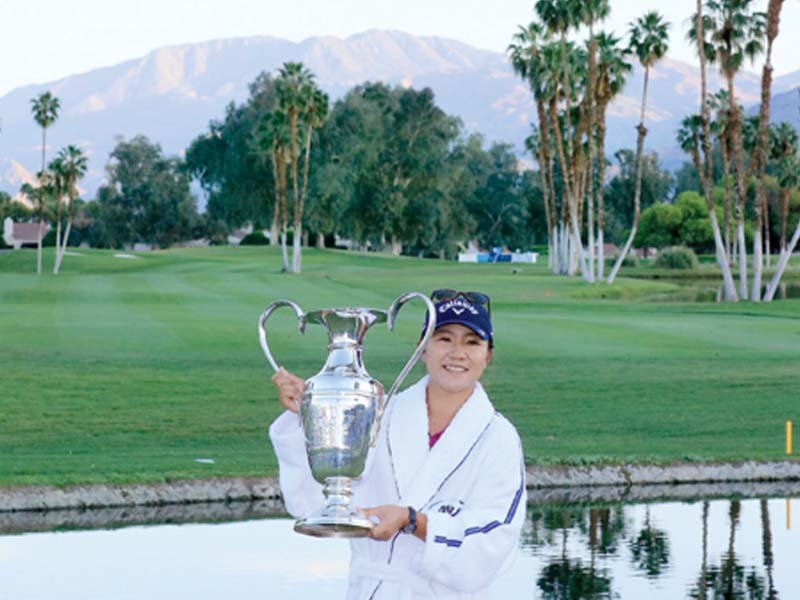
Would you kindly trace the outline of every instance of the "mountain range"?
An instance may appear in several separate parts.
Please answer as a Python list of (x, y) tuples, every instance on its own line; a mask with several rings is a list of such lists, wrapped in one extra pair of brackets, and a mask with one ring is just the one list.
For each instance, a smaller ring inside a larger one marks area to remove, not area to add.
[[(40, 167), (41, 132), (31, 117), (29, 100), (48, 89), (61, 99), (61, 115), (47, 133), (48, 156), (67, 144), (79, 144), (90, 156), (90, 171), (81, 186), (90, 199), (103, 180), (105, 165), (118, 136), (129, 138), (140, 133), (161, 144), (167, 154), (180, 154), (194, 137), (207, 129), (209, 120), (222, 118), (226, 104), (245, 100), (248, 85), (261, 71), (274, 71), (286, 61), (301, 61), (315, 74), (317, 83), (336, 100), (353, 86), (368, 80), (418, 88), (431, 87), (442, 109), (461, 118), (467, 131), (482, 133), (487, 142), (501, 141), (513, 144), (520, 154), (536, 112), (527, 85), (514, 74), (506, 57), (500, 53), (476, 48), (457, 41), (435, 37), (418, 37), (398, 31), (372, 30), (346, 38), (316, 37), (297, 43), (273, 37), (237, 38), (158, 48), (143, 57), (54, 81), (17, 88), (0, 98), (0, 188), (13, 193)], [(699, 68), (666, 58), (651, 71), (646, 122), (649, 132), (645, 147), (658, 151), (666, 167), (677, 167), (685, 158), (675, 144), (675, 131), (682, 117), (696, 108), (699, 91)], [(608, 110), (608, 155), (622, 147), (634, 147), (643, 78), (641, 70), (635, 67), (624, 91)], [(799, 70), (773, 80), (775, 120), (790, 120), (800, 130)], [(737, 92), (744, 105), (755, 105), (760, 99), (760, 76), (744, 71), (737, 79)], [(709, 73), (709, 88), (715, 91), (722, 82), (716, 71)]]

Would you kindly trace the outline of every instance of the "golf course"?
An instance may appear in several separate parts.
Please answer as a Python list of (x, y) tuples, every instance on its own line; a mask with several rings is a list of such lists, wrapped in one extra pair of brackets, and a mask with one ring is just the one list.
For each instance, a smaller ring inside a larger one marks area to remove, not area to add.
[[(275, 299), (290, 298), (306, 310), (334, 306), (366, 306), (386, 309), (404, 291), (449, 288), (489, 293), (497, 348), (483, 381), (497, 409), (510, 419), (522, 436), (526, 460), (531, 464), (672, 463), (686, 461), (774, 460), (785, 457), (784, 422), (800, 420), (800, 299), (732, 304), (698, 301), (719, 283), (712, 266), (702, 265), (692, 283), (643, 267), (623, 271), (613, 287), (550, 274), (546, 265), (472, 264), (329, 250), (305, 249), (302, 275), (281, 274), (278, 250), (267, 247), (209, 247), (121, 255), (114, 251), (81, 249), (67, 255), (60, 275), (49, 275), (54, 255), (45, 253), (43, 277), (34, 273), (35, 250), (0, 253), (0, 485), (154, 482), (191, 478), (276, 475), (276, 460), (266, 434), (279, 409), (269, 367), (257, 342), (256, 323), (260, 312)], [(364, 355), (367, 369), (388, 388), (417, 342), (424, 306), (412, 301), (403, 309), (395, 332), (377, 324), (366, 336)], [(269, 341), (279, 363), (305, 378), (319, 371), (327, 354), (323, 329), (311, 324), (301, 336), (293, 312), (281, 308), (269, 322)], [(800, 265), (794, 263), (784, 279), (790, 283), (800, 280)], [(419, 364), (405, 383), (410, 384), (424, 372)]]

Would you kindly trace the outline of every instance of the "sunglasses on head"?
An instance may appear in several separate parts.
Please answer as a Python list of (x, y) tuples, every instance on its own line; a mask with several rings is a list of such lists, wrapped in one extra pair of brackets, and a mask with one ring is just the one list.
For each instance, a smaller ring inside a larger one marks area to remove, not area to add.
[(486, 308), (488, 314), (491, 318), (491, 313), (490, 300), (489, 296), (483, 293), (474, 291), (459, 291), (451, 289), (439, 289), (432, 292), (431, 299), (436, 302), (443, 302), (453, 300), (458, 297), (462, 297), (470, 303), (477, 304)]

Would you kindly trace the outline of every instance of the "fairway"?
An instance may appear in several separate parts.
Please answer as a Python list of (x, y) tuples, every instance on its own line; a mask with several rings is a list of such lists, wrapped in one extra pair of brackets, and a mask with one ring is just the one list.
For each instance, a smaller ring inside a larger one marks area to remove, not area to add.
[[(115, 258), (113, 251), (78, 250), (79, 256), (67, 256), (59, 277), (49, 274), (53, 254), (45, 254), (45, 276), (34, 275), (35, 251), (0, 253), (0, 484), (163, 481), (182, 478), (275, 475), (277, 463), (265, 432), (279, 410), (268, 367), (257, 341), (256, 320), (267, 304), (280, 297), (295, 300), (305, 309), (350, 305), (386, 308), (400, 292), (444, 287), (484, 291), (491, 295), (497, 349), (483, 381), (494, 403), (520, 430), (528, 463), (666, 462), (696, 460), (780, 459), (784, 453), (784, 421), (800, 421), (800, 299), (737, 305), (666, 302), (678, 285), (661, 281), (621, 279), (611, 288), (551, 275), (545, 266), (476, 265), (334, 251), (304, 250), (304, 273), (299, 276), (279, 274), (279, 255), (270, 248), (218, 247), (143, 253), (135, 259)], [(412, 302), (402, 312), (397, 332), (378, 325), (366, 335), (365, 362), (368, 370), (388, 388), (418, 339), (423, 306)], [(300, 337), (292, 312), (282, 308), (269, 322), (274, 356), (290, 370), (307, 378), (321, 368), (326, 352), (322, 329), (313, 325)], [(423, 372), (419, 365), (406, 382), (410, 384)]]

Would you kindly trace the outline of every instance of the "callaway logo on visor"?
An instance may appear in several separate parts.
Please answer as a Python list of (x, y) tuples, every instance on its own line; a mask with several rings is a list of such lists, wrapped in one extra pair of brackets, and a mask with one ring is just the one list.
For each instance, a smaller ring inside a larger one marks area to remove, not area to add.
[(461, 315), (465, 310), (470, 312), (473, 315), (478, 315), (479, 313), (478, 309), (473, 305), (462, 298), (459, 297), (441, 304), (438, 308), (439, 313), (444, 313), (450, 310), (457, 315)]

